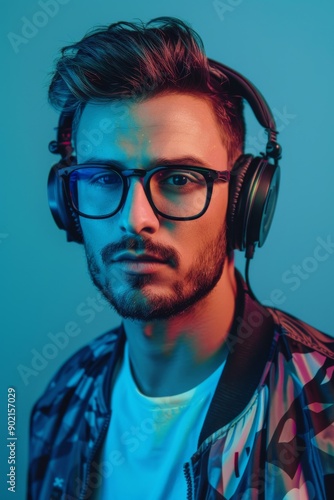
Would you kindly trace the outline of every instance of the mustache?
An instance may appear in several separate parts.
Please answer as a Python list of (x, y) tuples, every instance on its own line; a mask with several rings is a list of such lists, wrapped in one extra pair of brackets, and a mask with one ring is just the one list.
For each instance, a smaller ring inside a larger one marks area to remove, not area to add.
[(148, 252), (156, 257), (169, 262), (174, 267), (178, 267), (180, 260), (180, 256), (179, 252), (170, 246), (153, 243), (150, 239), (136, 238), (122, 238), (120, 241), (109, 244), (101, 250), (102, 263), (109, 264), (113, 259), (116, 253), (124, 251), (129, 251)]

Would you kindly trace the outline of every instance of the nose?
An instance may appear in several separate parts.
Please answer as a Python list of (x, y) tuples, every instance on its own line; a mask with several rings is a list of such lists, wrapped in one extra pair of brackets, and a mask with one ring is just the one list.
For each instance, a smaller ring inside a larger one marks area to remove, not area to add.
[(124, 205), (121, 210), (120, 215), (120, 226), (122, 231), (132, 234), (140, 234), (144, 233), (153, 234), (159, 229), (159, 220), (148, 200), (141, 180), (137, 178), (129, 178), (130, 185)]

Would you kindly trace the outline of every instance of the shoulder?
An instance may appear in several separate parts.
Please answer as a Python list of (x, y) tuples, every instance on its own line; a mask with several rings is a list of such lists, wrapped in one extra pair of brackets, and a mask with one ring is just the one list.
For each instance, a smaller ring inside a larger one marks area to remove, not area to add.
[[(274, 337), (271, 354), (273, 351), (277, 341), (281, 346), (285, 345), (290, 352), (298, 351), (318, 353), (334, 361), (334, 331), (332, 336), (321, 331), (294, 316), (279, 309), (268, 307), (255, 300), (251, 296), (246, 283), (237, 270), (236, 275), (238, 286), (238, 295), (248, 307), (244, 306), (244, 311), (242, 316), (243, 328), (246, 332), (245, 338), (249, 337), (257, 325), (264, 325), (265, 330), (274, 332)], [(270, 318), (270, 322), (265, 320)]]
[(117, 347), (121, 342), (124, 335), (122, 326), (120, 326), (100, 336), (85, 346), (80, 349), (66, 361), (51, 380), (44, 393), (36, 403), (32, 413), (35, 414), (40, 411), (47, 412), (47, 409), (56, 408), (64, 399), (67, 394), (77, 391), (79, 387), (87, 386), (88, 382), (92, 385), (98, 380), (98, 375), (111, 363)]
[(288, 344), (296, 348), (298, 344), (300, 348), (304, 347), (304, 349), (316, 352), (334, 360), (334, 337), (331, 336), (319, 330), (297, 318), (292, 315), (277, 309), (269, 309), (275, 322), (276, 327), (279, 331), (280, 334), (284, 336)]
[[(55, 470), (60, 477), (66, 478), (71, 473), (71, 467), (81, 463), (84, 468), (87, 458), (87, 450), (92, 448), (97, 441), (109, 413), (107, 398), (109, 384), (122, 349), (125, 336), (123, 328), (119, 327), (99, 337), (75, 353), (60, 369), (51, 381), (44, 393), (34, 406), (30, 421), (29, 486), (31, 492), (31, 498), (46, 498), (46, 490), (48, 498), (53, 485)], [(73, 441), (78, 444), (73, 447)]]

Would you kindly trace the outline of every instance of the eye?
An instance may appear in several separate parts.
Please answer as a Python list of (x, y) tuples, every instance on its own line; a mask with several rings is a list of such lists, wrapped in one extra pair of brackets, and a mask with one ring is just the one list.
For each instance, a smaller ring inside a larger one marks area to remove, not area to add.
[(76, 180), (78, 182), (83, 182), (88, 187), (113, 188), (113, 189), (117, 188), (123, 184), (121, 178), (117, 172), (111, 170), (96, 168), (86, 168), (75, 171), (75, 176), (72, 176), (72, 180)]
[(119, 182), (119, 178), (116, 177), (115, 174), (102, 174), (104, 175), (99, 175), (92, 178), (90, 182), (105, 185), (111, 185), (116, 183)]
[(157, 176), (157, 180), (160, 185), (164, 185), (177, 187), (181, 187), (186, 186), (192, 184), (200, 184), (202, 185), (205, 181), (203, 177), (200, 173), (193, 171), (188, 170), (182, 171), (178, 171), (180, 170), (175, 171), (168, 169), (165, 171), (160, 171)]
[(114, 172), (106, 172), (102, 173), (96, 174), (90, 177), (89, 182), (92, 184), (102, 185), (109, 186), (113, 186), (120, 183), (120, 179), (119, 175)]
[(182, 186), (188, 183), (190, 180), (186, 175), (182, 174), (174, 174), (167, 177), (164, 179), (165, 183), (169, 183), (172, 184), (176, 186)]

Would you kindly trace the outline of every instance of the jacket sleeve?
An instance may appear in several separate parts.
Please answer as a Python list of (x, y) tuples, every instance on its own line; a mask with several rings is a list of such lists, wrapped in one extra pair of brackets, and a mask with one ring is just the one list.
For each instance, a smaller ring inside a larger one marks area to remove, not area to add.
[[(42, 498), (54, 499), (63, 497), (50, 495), (50, 491), (56, 491), (57, 485), (55, 480), (59, 475), (59, 469), (63, 470), (62, 478), (68, 477), (70, 473), (69, 469), (74, 467), (73, 457), (77, 455), (79, 463), (86, 440), (79, 437), (86, 436), (87, 422), (85, 418), (85, 410), (91, 410), (89, 406), (98, 393), (102, 391), (102, 379), (107, 371), (107, 366), (117, 338), (119, 338), (118, 332), (114, 330), (100, 337), (78, 351), (64, 364), (53, 378), (42, 395), (33, 407), (30, 420), (29, 467), (28, 478), (28, 500), (38, 500)], [(78, 446), (74, 446), (74, 440), (80, 441), (81, 451)]]

